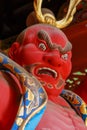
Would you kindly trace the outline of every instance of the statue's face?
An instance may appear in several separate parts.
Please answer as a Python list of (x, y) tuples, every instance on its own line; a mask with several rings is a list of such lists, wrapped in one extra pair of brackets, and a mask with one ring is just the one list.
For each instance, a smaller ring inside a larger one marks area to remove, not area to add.
[[(20, 48), (19, 46), (18, 50), (14, 51), (16, 54), (12, 56), (16, 56), (13, 59), (18, 62), (24, 67), (31, 73), (40, 81), (47, 92), (48, 95), (52, 95), (56, 96), (60, 93), (63, 88), (65, 84), (65, 80), (69, 74), (71, 70), (71, 45), (64, 34), (59, 30), (58, 29), (51, 26), (38, 24), (40, 25), (35, 25), (30, 27), (26, 30), (18, 37), (17, 42), (20, 42), (20, 38), (21, 39)], [(12, 47), (10, 50), (11, 53), (11, 49), (13, 51)], [(14, 47), (14, 45), (11, 46)]]

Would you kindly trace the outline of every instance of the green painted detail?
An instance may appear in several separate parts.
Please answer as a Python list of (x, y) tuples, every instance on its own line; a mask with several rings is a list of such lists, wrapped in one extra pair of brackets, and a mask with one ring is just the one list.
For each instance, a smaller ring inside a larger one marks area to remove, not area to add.
[(79, 71), (78, 72), (74, 72), (73, 75), (81, 75), (85, 76), (86, 74)]
[(66, 82), (72, 84), (73, 82), (73, 80), (67, 79)]
[(79, 79), (75, 77), (74, 76), (73, 80), (76, 81)]

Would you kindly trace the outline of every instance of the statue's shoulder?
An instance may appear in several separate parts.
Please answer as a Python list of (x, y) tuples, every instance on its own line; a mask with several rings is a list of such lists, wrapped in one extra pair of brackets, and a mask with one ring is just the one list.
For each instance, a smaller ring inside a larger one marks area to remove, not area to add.
[(81, 97), (72, 91), (64, 89), (61, 93), (60, 95), (68, 102), (77, 113), (80, 117), (81, 116), (87, 126), (87, 105)]

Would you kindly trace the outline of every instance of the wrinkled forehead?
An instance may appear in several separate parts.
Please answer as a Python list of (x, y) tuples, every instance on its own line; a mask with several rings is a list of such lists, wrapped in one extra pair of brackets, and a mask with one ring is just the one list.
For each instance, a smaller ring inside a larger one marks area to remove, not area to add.
[(63, 48), (65, 45), (68, 41), (68, 40), (65, 34), (60, 30), (55, 27), (48, 25), (44, 24), (46, 25), (42, 24), (38, 24), (34, 25), (30, 27), (25, 30), (24, 30), (23, 34), (20, 34), (17, 40), (18, 42), (21, 36), (22, 38), (22, 42), (21, 40), (22, 44), (26, 44), (33, 43), (35, 44), (34, 40), (35, 42), (37, 38), (38, 40), (38, 33), (42, 30), (46, 32), (50, 38), (53, 44), (54, 43), (55, 43), (62, 46)]

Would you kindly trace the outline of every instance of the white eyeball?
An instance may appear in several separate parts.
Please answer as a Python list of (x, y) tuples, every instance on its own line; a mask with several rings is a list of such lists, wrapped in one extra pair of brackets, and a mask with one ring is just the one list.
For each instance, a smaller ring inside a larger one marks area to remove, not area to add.
[(43, 51), (47, 50), (46, 49), (46, 47), (44, 43), (40, 43), (39, 46), (39, 48)]
[(67, 60), (68, 58), (68, 54), (63, 54), (61, 57), (62, 59)]

